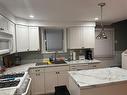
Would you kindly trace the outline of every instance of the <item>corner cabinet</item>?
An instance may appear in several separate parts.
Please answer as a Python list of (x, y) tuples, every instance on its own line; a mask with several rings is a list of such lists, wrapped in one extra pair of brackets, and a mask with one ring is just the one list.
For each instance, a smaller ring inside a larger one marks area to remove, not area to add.
[(82, 27), (72, 27), (68, 29), (68, 48), (71, 49), (87, 48), (94, 48), (95, 46), (95, 27), (91, 26), (86, 26)]
[(37, 51), (40, 50), (39, 43), (39, 31), (38, 27), (31, 27), (20, 25), (16, 25), (16, 34), (17, 48), (17, 52), (33, 51)]

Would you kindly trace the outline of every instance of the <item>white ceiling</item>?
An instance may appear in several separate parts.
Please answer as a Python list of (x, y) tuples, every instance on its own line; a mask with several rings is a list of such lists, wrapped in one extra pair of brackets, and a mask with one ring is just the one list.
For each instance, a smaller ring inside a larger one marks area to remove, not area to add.
[(104, 7), (103, 14), (104, 22), (109, 23), (111, 23), (126, 19), (127, 17), (127, 0), (0, 0), (0, 4), (1, 4), (11, 12), (14, 16), (27, 19), (31, 19), (29, 17), (30, 14), (34, 15), (36, 20), (53, 21), (94, 21), (95, 16), (100, 18), (100, 8), (96, 5), (99, 3), (103, 1), (104, 2), (106, 2), (106, 6)]

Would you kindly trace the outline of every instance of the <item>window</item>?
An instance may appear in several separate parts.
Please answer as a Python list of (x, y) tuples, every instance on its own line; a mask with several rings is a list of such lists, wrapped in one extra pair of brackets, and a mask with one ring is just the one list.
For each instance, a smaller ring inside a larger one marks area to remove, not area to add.
[(66, 42), (65, 44), (66, 38), (66, 33), (65, 29), (61, 28), (45, 28), (47, 29), (44, 28), (40, 30), (44, 32), (41, 33), (43, 33), (41, 39), (42, 37), (42, 45), (43, 43), (42, 49), (44, 53), (44, 51), (47, 52), (57, 52), (55, 51), (60, 52), (66, 51), (65, 50), (65, 48), (66, 44), (65, 46)]

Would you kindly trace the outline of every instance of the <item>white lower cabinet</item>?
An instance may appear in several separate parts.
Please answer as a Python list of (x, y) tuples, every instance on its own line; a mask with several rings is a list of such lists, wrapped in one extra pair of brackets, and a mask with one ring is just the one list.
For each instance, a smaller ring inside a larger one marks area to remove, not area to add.
[(30, 77), (32, 78), (31, 91), (32, 95), (38, 95), (42, 94), (42, 95), (53, 93), (55, 92), (55, 86), (57, 86), (66, 85), (68, 88), (69, 82), (68, 76), (69, 66), (59, 66), (57, 67), (48, 67), (42, 68), (30, 69)]
[(68, 88), (69, 81), (68, 76), (68, 72), (66, 71), (69, 71), (69, 66), (61, 66), (57, 67), (49, 67), (45, 68), (45, 88), (46, 94), (49, 93), (54, 93), (55, 91), (55, 86), (57, 86), (66, 85)]
[(55, 91), (54, 87), (57, 85), (57, 77), (56, 72), (46, 72), (45, 75), (45, 89), (46, 93), (51, 93)]
[(45, 84), (44, 77), (44, 68), (38, 68), (34, 69), (31, 69), (30, 72), (30, 76), (32, 80), (31, 85), (31, 94), (34, 95), (45, 94), (45, 89), (44, 82)]
[(69, 76), (68, 71), (62, 71), (58, 72), (57, 80), (58, 84), (57, 83), (58, 86), (62, 85), (66, 85), (68, 87), (69, 86), (69, 82), (68, 77)]

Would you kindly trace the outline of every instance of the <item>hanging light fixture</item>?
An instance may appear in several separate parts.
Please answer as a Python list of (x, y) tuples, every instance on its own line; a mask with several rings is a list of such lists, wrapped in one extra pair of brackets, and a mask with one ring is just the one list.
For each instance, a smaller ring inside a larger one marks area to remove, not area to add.
[(98, 5), (101, 9), (101, 30), (98, 36), (96, 36), (96, 39), (107, 39), (107, 35), (105, 33), (104, 29), (103, 20), (102, 16), (103, 8), (106, 4), (107, 3), (99, 3)]

